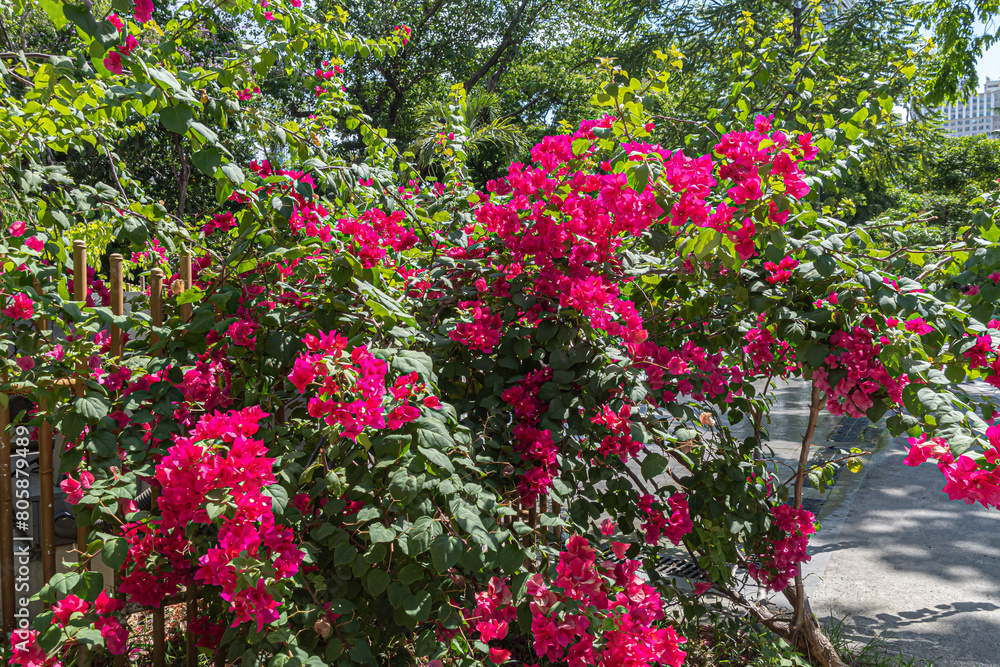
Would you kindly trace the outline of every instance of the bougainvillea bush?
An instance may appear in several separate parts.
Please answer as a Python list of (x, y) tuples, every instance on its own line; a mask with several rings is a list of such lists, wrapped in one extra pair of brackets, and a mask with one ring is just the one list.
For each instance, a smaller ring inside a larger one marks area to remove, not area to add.
[[(464, 91), (456, 88), (438, 148), (443, 177), (430, 182), (349, 102), (340, 80), (344, 58), (391, 58), (413, 35), (406, 26), (376, 43), (338, 33), (336, 15), (315, 21), (298, 3), (233, 1), (222, 5), (188, 2), (162, 27), (151, 20), (152, 2), (126, 3), (110, 16), (73, 4), (43, 3), (55, 23), (76, 31), (74, 56), (4, 56), (3, 179), (25, 214), (4, 224), (2, 287), (6, 382), (29, 386), (55, 428), (60, 435), (63, 489), (87, 535), (84, 558), (98, 558), (120, 574), (118, 585), (74, 564), (37, 593), (47, 609), (13, 641), (13, 664), (50, 665), (131, 651), (127, 615), (196, 597), (197, 613), (187, 628), (198, 649), (228, 664), (680, 666), (693, 642), (682, 636), (713, 593), (825, 664), (841, 664), (810, 612), (799, 572), (816, 519), (800, 505), (818, 411), (871, 417), (913, 437), (908, 464), (937, 460), (952, 498), (997, 507), (999, 499), (994, 413), (961, 391), (966, 379), (998, 383), (1000, 239), (989, 201), (961, 241), (946, 247), (907, 246), (905, 225), (848, 228), (817, 203), (817, 191), (863, 157), (865, 135), (892, 111), (891, 88), (913, 74), (909, 65), (847, 113), (819, 114), (806, 77), (786, 72), (792, 93), (761, 114), (751, 113), (740, 90), (681, 146), (661, 146), (642, 100), (666, 92), (674, 55), (640, 81), (605, 64), (592, 118), (546, 137), (500, 179), (475, 187), (465, 171)], [(217, 180), (217, 206), (196, 216), (178, 217), (147, 197), (113, 147), (142, 118), (181, 136), (194, 166)], [(71, 242), (87, 224), (111, 224), (132, 276), (164, 271), (165, 323), (153, 326), (149, 278), (126, 316), (112, 314), (104, 279), (88, 270), (88, 301), (73, 302)], [(789, 376), (811, 382), (812, 406), (803, 459), (788, 480), (775, 475), (766, 446), (770, 387)], [(254, 42), (210, 63), (189, 63), (182, 48), (194, 29), (213, 31), (216, 10), (244, 23)], [(117, 182), (78, 184), (40, 156), (88, 146), (105, 151)], [(269, 75), (300, 81), (312, 114), (291, 116), (258, 92)], [(657, 572), (665, 548), (691, 557), (705, 581), (683, 588)], [(748, 67), (769, 72), (768, 48), (799, 48), (806, 63), (823, 47), (799, 34), (747, 54)], [(352, 164), (327, 153), (343, 131), (358, 132), (369, 153)], [(236, 165), (223, 138), (236, 134), (258, 147), (256, 160)], [(754, 586), (786, 596), (791, 613), (760, 602)], [(112, 357), (109, 327), (127, 329), (124, 356)], [(193, 284), (183, 282), (178, 258), (192, 255)], [(155, 490), (153, 509), (139, 509), (140, 490)], [(912, 263), (924, 267), (916, 280), (896, 276)], [(52, 379), (82, 379), (80, 396)], [(903, 249), (890, 254), (879, 249), (886, 233)]]

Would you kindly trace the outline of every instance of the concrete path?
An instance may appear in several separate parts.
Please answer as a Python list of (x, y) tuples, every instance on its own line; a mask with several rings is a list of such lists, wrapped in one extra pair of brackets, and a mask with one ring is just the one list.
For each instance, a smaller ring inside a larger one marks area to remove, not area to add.
[[(828, 445), (852, 446), (844, 440), (856, 440), (855, 446), (874, 450), (860, 473), (841, 472), (833, 489), (822, 495), (809, 491), (822, 527), (809, 543), (812, 561), (803, 568), (814, 611), (822, 619), (835, 622), (846, 618), (847, 635), (863, 640), (881, 636), (887, 649), (941, 667), (1000, 667), (1000, 512), (949, 500), (941, 491), (945, 479), (932, 463), (913, 469), (902, 464), (907, 451), (906, 437), (889, 440), (882, 425), (871, 425), (860, 435), (857, 428), (866, 422), (846, 421), (823, 414), (814, 443), (814, 455)], [(805, 430), (809, 392), (806, 383), (794, 382), (776, 387), (777, 404), (772, 412), (772, 443), (778, 459), (792, 459)]]
[[(992, 667), (1000, 665), (1000, 512), (949, 500), (941, 491), (945, 479), (933, 464), (911, 469), (902, 463), (907, 451), (905, 438), (896, 438), (877, 453), (846, 508), (831, 501), (818, 516), (824, 527), (813, 544), (817, 580), (812, 597), (814, 611), (822, 618), (847, 619), (852, 635), (867, 639), (882, 635), (889, 649), (924, 660), (933, 660), (938, 667)], [(822, 539), (827, 531), (838, 531), (837, 540)]]

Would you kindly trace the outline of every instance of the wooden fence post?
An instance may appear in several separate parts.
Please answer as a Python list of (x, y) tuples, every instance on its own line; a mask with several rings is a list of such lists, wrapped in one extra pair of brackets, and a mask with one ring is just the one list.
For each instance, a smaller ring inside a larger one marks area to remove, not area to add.
[[(180, 259), (180, 278), (183, 283), (184, 290), (188, 290), (192, 288), (193, 283), (192, 272), (192, 258), (189, 251)], [(181, 305), (180, 309), (181, 315), (182, 322), (189, 322), (192, 317), (193, 307), (191, 303), (186, 303)]]
[[(43, 579), (48, 582), (55, 574), (54, 490), (53, 433), (52, 423), (48, 419), (49, 402), (47, 398), (38, 401), (37, 409), (43, 420), (39, 428), (39, 495), (40, 525)], [(48, 318), (39, 318), (36, 322), (36, 329), (43, 337), (49, 334), (50, 326)], [(35, 291), (40, 295), (42, 291), (39, 279), (35, 277), (34, 282)]]
[[(122, 316), (124, 312), (124, 283), (123, 258), (121, 254), (115, 253), (110, 256), (111, 300), (112, 313), (116, 316)], [(124, 333), (120, 326), (113, 325), (110, 332), (111, 357), (120, 365), (123, 358)], [(121, 574), (119, 569), (113, 573), (113, 581), (114, 595), (124, 608), (125, 596), (120, 592), (121, 580)], [(114, 662), (114, 667), (126, 667), (126, 655), (115, 655)], [(120, 507), (116, 513), (124, 523), (124, 512)]]
[[(0, 407), (0, 584), (2, 611), (2, 629), (9, 636), (14, 631), (15, 578), (13, 544), (13, 531), (14, 527), (11, 466), (10, 438), (7, 430), (10, 422), (9, 403), (5, 401)], [(9, 394), (4, 397), (9, 401)]]
[[(85, 304), (88, 294), (87, 254), (85, 241), (78, 239), (73, 242), (74, 299)], [(83, 570), (90, 570), (90, 560), (88, 552), (88, 526), (79, 526), (77, 533), (77, 546), (79, 553), (79, 562)], [(74, 387), (75, 396), (82, 397), (85, 393), (85, 385), (84, 378), (87, 373), (86, 365), (80, 364), (77, 369), (77, 375)], [(90, 650), (81, 645), (77, 653), (77, 664), (83, 667), (89, 667), (91, 660)]]
[[(73, 243), (74, 301), (86, 302), (88, 293), (87, 251), (85, 241), (77, 239)], [(90, 563), (87, 554), (87, 540), (88, 526), (79, 526), (77, 538), (79, 554), (79, 561), (82, 565), (84, 570), (90, 570)], [(87, 371), (86, 366), (81, 364), (77, 369), (78, 373), (74, 387), (74, 392), (77, 397), (82, 397), (85, 392), (85, 384), (83, 378)]]
[[(165, 628), (164, 609), (160, 607), (152, 611), (152, 626), (153, 644), (152, 667), (165, 667)], [(162, 299), (164, 272), (158, 268), (154, 268), (151, 272), (150, 311), (153, 328), (163, 327), (163, 312)], [(157, 503), (155, 488), (151, 488), (151, 510), (155, 512)], [(150, 337), (151, 346), (157, 344), (160, 340), (159, 335), (153, 332)], [(156, 350), (153, 354), (158, 356), (160, 352)]]

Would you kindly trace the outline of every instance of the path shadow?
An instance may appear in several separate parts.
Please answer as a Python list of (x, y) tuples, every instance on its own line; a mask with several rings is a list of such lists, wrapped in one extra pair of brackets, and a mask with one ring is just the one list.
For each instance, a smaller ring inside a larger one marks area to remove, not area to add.
[(907, 452), (905, 439), (895, 439), (878, 462), (874, 462), (855, 498), (837, 544), (821, 546), (814, 553), (829, 551), (833, 554), (816, 595), (814, 609), (828, 618), (844, 618), (861, 639), (882, 635), (892, 647), (917, 658), (943, 660), (936, 665), (959, 664), (1000, 665), (1000, 513), (996, 511), (951, 500), (941, 491), (945, 479), (931, 463), (914, 469), (901, 463)]
[[(900, 653), (904, 658), (917, 657), (922, 661), (933, 662), (936, 667), (942, 667), (952, 664), (970, 664), (993, 665), (1000, 664), (1000, 655), (987, 653), (968, 655), (964, 652), (955, 653), (953, 632), (962, 632), (961, 639), (973, 648), (982, 643), (988, 643), (990, 635), (996, 631), (996, 623), (976, 621), (973, 616), (980, 612), (1000, 612), (1000, 605), (990, 602), (959, 602), (950, 604), (941, 604), (910, 611), (877, 614), (873, 617), (855, 614), (846, 618), (829, 614), (819, 615), (821, 623), (826, 627), (833, 627), (843, 620), (843, 635), (864, 645), (877, 638), (881, 640), (880, 651), (891, 655)], [(948, 631), (926, 631), (929, 627), (942, 626), (946, 619), (955, 623), (948, 622)], [(990, 662), (978, 662), (984, 658)]]

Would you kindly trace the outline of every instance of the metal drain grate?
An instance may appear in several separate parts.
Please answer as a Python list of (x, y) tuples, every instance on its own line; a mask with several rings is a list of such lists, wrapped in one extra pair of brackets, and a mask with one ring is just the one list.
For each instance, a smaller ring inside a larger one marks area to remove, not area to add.
[(827, 499), (828, 498), (823, 497), (821, 498), (807, 498), (802, 500), (802, 508), (810, 512), (814, 515), (818, 515), (820, 510), (824, 505)]
[(835, 432), (830, 436), (829, 440), (833, 442), (840, 442), (853, 443), (859, 441), (865, 428), (871, 424), (870, 420), (866, 417), (854, 418), (856, 417), (845, 416), (843, 420)]
[(666, 577), (681, 577), (693, 580), (703, 580), (700, 571), (695, 563), (688, 559), (661, 556), (657, 561), (657, 573)]

